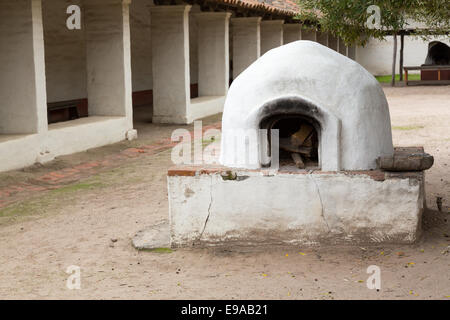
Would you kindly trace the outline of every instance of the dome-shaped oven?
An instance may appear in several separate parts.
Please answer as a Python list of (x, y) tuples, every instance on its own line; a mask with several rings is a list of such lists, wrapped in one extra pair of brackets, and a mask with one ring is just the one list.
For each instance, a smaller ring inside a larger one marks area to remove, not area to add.
[[(301, 149), (308, 154), (308, 159), (316, 162), (316, 167), (326, 171), (375, 169), (377, 157), (393, 155), (393, 149), (390, 119), (387, 101), (381, 87), (375, 78), (356, 62), (326, 47), (312, 41), (296, 41), (269, 51), (257, 60), (236, 78), (230, 87), (223, 112), (221, 163), (227, 167), (258, 168), (267, 165), (270, 160), (266, 160), (265, 154), (270, 148), (270, 134), (257, 134), (256, 145), (240, 144), (235, 142), (250, 132), (262, 132), (257, 129), (279, 129), (280, 145), (294, 134), (301, 135), (301, 141), (309, 143)], [(242, 158), (254, 157), (255, 161), (246, 161)]]

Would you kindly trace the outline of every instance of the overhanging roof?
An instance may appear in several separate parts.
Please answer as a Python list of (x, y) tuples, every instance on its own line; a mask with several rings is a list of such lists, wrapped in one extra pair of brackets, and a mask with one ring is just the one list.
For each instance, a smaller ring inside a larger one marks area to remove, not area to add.
[(299, 12), (299, 8), (294, 0), (214, 0), (217, 2), (230, 5), (234, 5), (240, 7), (251, 9), (259, 9), (263, 11), (274, 13), (282, 15), (293, 16), (297, 15)]

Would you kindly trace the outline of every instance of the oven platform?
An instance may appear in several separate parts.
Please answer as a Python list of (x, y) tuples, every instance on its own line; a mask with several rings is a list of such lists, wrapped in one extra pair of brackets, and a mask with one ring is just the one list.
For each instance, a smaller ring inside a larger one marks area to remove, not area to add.
[(159, 233), (168, 233), (167, 240), (171, 247), (222, 245), (300, 244), (305, 245), (327, 244), (412, 243), (421, 235), (421, 219), (424, 206), (424, 175), (422, 171), (417, 172), (353, 171), (330, 172), (290, 169), (273, 172), (266, 170), (242, 170), (216, 166), (178, 166), (168, 170), (169, 226), (149, 229), (145, 237), (134, 243), (137, 248), (152, 248), (151, 239)]

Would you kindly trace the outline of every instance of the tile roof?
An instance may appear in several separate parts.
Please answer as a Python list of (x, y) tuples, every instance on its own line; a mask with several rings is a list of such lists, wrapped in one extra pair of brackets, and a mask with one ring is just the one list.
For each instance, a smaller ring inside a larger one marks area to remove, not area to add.
[(215, 0), (218, 2), (231, 5), (252, 9), (258, 9), (279, 14), (283, 15), (292, 16), (296, 15), (299, 11), (299, 8), (295, 0)]

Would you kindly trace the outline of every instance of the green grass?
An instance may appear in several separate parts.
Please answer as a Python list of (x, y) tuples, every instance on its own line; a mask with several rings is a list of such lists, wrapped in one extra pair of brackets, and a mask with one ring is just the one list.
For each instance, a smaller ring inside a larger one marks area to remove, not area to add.
[(72, 185), (65, 186), (54, 190), (51, 192), (58, 193), (68, 193), (75, 192), (81, 190), (88, 190), (105, 186), (101, 183), (96, 182), (94, 183), (80, 183)]
[(392, 129), (395, 130), (403, 130), (401, 131), (415, 130), (424, 128), (424, 126), (416, 125), (413, 125), (409, 126), (393, 126)]
[(98, 182), (83, 182), (65, 186), (52, 190), (48, 193), (44, 193), (29, 200), (23, 200), (13, 204), (4, 208), (0, 208), (0, 225), (6, 225), (11, 223), (18, 222), (29, 217), (41, 217), (45, 216), (51, 212), (56, 211), (76, 198), (74, 196), (79, 192), (105, 187), (105, 184)]
[[(384, 75), (382, 76), (375, 76), (376, 79), (381, 83), (390, 83), (391, 81), (391, 75)], [(416, 80), (420, 80), (420, 74), (409, 74), (408, 76), (408, 80), (412, 80), (412, 81)], [(400, 77), (400, 76), (398, 73), (395, 78), (396, 78), (396, 81), (399, 81)]]
[(152, 249), (142, 249), (139, 251), (144, 251), (156, 253), (172, 253), (175, 251), (170, 248), (156, 248)]
[[(21, 216), (22, 217), (27, 216), (31, 216), (36, 214), (40, 214), (44, 213), (51, 203), (48, 199), (44, 198), (45, 199), (39, 199), (36, 201), (30, 201), (24, 202), (17, 204), (12, 205), (8, 207), (0, 209), (0, 218), (13, 218), (17, 216)], [(0, 219), (0, 225), (2, 225), (2, 219)]]

